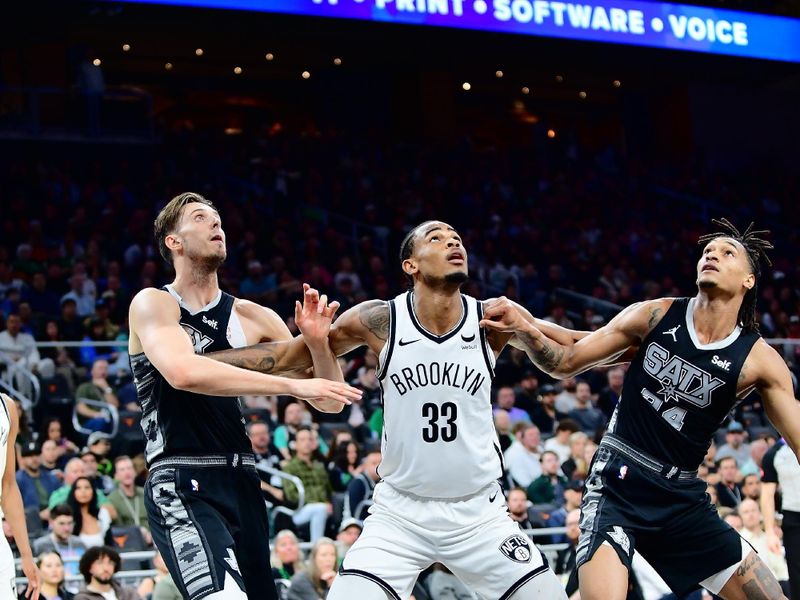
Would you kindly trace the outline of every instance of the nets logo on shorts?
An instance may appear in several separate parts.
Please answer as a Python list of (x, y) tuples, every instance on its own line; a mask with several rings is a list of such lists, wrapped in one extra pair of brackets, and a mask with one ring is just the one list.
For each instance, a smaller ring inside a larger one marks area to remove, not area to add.
[(528, 563), (531, 559), (531, 551), (529, 542), (526, 536), (520, 534), (516, 534), (509, 537), (500, 545), (499, 550), (508, 558), (519, 563)]

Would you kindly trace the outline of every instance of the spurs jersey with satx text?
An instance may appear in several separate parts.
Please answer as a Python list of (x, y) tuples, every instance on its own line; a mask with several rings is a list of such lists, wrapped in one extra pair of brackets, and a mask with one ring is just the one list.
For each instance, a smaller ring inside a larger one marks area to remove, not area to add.
[(743, 364), (760, 335), (754, 332), (746, 332), (738, 327), (725, 339), (709, 344), (701, 344), (695, 331), (693, 318), (695, 299), (677, 298), (662, 319), (644, 340), (626, 376), (621, 398), (609, 425), (609, 431), (656, 458), (681, 469), (694, 470), (702, 462), (714, 434), (737, 402), (737, 382)]
[(440, 336), (426, 330), (414, 314), (414, 292), (407, 292), (390, 301), (390, 333), (380, 358), (379, 378), (384, 406), (383, 457), (378, 474), (395, 489), (426, 498), (453, 498), (471, 495), (503, 475), (502, 457), (493, 423), (490, 392), (493, 377), (494, 355), (479, 324), (483, 308), (476, 299), (461, 295), (461, 318), (452, 330)]
[[(146, 459), (149, 465), (160, 456), (247, 453), (252, 451), (246, 432), (238, 398), (205, 395), (173, 388), (148, 360), (143, 352), (130, 357), (138, 399), (142, 409), (141, 425), (146, 440)], [(199, 311), (193, 313), (183, 303), (179, 295), (169, 285), (165, 288), (180, 305), (180, 324), (192, 341), (196, 353), (200, 354), (244, 346), (244, 337), (238, 317), (233, 309), (234, 297), (221, 291), (216, 299)]]

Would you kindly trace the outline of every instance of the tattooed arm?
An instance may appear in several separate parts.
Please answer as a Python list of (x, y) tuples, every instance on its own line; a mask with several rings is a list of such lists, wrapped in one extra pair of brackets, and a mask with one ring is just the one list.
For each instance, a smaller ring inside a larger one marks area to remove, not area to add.
[[(555, 377), (562, 378), (573, 376), (595, 366), (605, 364), (619, 357), (630, 348), (639, 344), (660, 320), (671, 304), (672, 299), (662, 299), (632, 305), (624, 310), (605, 326), (578, 339), (576, 335), (567, 335), (568, 330), (550, 327), (546, 333), (522, 315), (513, 303), (507, 301), (487, 307), (481, 325), (490, 331), (513, 333), (516, 341), (522, 346), (530, 358), (539, 368)], [(558, 334), (556, 340), (549, 336), (554, 330)]]
[[(246, 347), (210, 353), (206, 356), (244, 369), (287, 376), (304, 377), (312, 364), (311, 356), (302, 335), (288, 341), (259, 343)], [(329, 336), (329, 344), (336, 356), (341, 356), (362, 345), (367, 345), (379, 354), (388, 337), (389, 325), (389, 307), (386, 302), (378, 300), (364, 302), (344, 312), (335, 322), (331, 328)]]

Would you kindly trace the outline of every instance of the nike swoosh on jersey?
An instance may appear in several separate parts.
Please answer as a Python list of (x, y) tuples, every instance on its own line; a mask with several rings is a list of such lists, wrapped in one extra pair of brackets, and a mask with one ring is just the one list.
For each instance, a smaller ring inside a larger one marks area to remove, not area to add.
[(491, 503), (493, 503), (496, 498), (498, 494), (496, 491), (494, 495), (489, 497), (490, 504)]
[(399, 340), (399, 346), (405, 346), (420, 341), (421, 338), (417, 339), (409, 341)]

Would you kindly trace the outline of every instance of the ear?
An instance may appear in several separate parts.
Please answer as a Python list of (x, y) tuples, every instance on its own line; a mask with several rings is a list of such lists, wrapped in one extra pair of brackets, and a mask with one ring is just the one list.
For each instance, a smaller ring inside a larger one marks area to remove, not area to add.
[(418, 267), (415, 261), (411, 258), (404, 260), (402, 264), (402, 268), (405, 274), (412, 276), (418, 272)]
[(751, 272), (746, 278), (743, 283), (744, 287), (748, 290), (752, 289), (755, 285), (756, 281), (755, 279), (755, 275)]
[(180, 239), (177, 235), (173, 233), (166, 236), (164, 241), (166, 246), (169, 250), (174, 251), (178, 249), (183, 245)]

